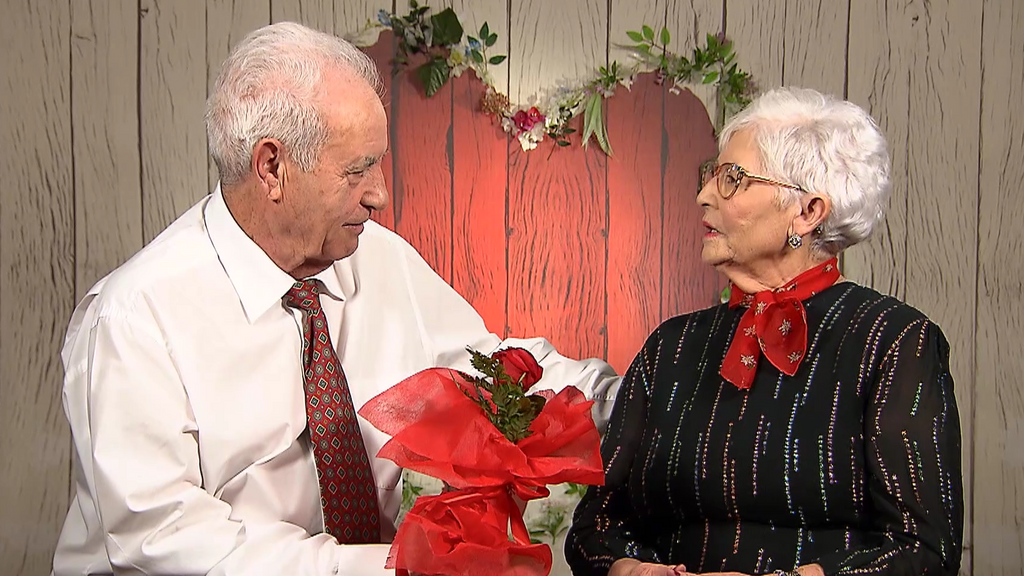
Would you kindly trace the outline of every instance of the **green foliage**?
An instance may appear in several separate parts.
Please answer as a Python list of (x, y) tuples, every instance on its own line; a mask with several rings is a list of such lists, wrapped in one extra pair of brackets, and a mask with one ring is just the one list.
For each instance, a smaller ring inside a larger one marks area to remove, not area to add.
[(406, 477), (402, 487), (402, 500), (401, 509), (408, 511), (414, 505), (416, 498), (422, 494), (424, 487), (413, 483), (410, 478)]
[(573, 483), (565, 483), (565, 495), (580, 499), (587, 493), (588, 485)]
[(486, 376), (484, 377), (466, 376), (474, 387), (474, 391), (464, 391), (468, 397), (479, 405), (492, 423), (508, 440), (515, 443), (531, 435), (530, 425), (544, 407), (545, 401), (543, 397), (534, 395), (527, 395), (521, 385), (509, 377), (500, 361), (485, 355), (468, 347), (473, 368)]
[(603, 114), (603, 96), (596, 92), (587, 97), (584, 115), (584, 122), (582, 138), (582, 143), (585, 148), (588, 144), (592, 135), (596, 140), (603, 151), (610, 156), (612, 155), (610, 144), (608, 140)]
[[(378, 15), (380, 25), (392, 29), (398, 41), (395, 73), (415, 55), (426, 55), (426, 60), (415, 68), (415, 76), (429, 98), (437, 93), (451, 78), (470, 66), (489, 85), (487, 66), (502, 64), (508, 56), (487, 54), (497, 43), (498, 37), (485, 21), (476, 33), (466, 34), (458, 17), (450, 7), (432, 15), (430, 8), (411, 0), (408, 14), (401, 16), (381, 10)], [(645, 24), (638, 30), (625, 32), (632, 44), (627, 46), (643, 65), (657, 73), (660, 81), (669, 82), (674, 92), (686, 84), (715, 86), (717, 106), (713, 124), (720, 130), (727, 117), (749, 104), (754, 88), (750, 74), (738, 68), (732, 42), (721, 36), (708, 34), (703, 46), (696, 46), (688, 56), (675, 54), (667, 50), (673, 36), (665, 26), (659, 32)], [(581, 144), (586, 147), (593, 138), (607, 155), (613, 155), (604, 120), (603, 98), (611, 97), (619, 84), (629, 85), (639, 68), (624, 72), (617, 61), (600, 68), (595, 78), (579, 88), (574, 88), (559, 98), (557, 111), (545, 110), (545, 132), (559, 148), (571, 145), (568, 137), (577, 131), (567, 125), (578, 115), (583, 114)], [(502, 94), (503, 103), (484, 109), (507, 119), (517, 110)]]
[(435, 56), (420, 66), (416, 68), (416, 74), (424, 88), (425, 93), (428, 97), (432, 96), (446, 84), (450, 76), (450, 68), (445, 58), (439, 56)]
[(398, 40), (398, 52), (396, 58), (396, 72), (403, 66), (408, 64), (412, 55), (428, 55), (427, 61), (415, 68), (416, 76), (428, 97), (433, 96), (448, 82), (454, 71), (449, 61), (453, 51), (466, 51), (465, 55), (473, 64), (483, 66), (500, 64), (506, 59), (505, 55), (487, 56), (487, 48), (497, 43), (497, 35), (491, 32), (485, 21), (477, 36), (465, 36), (469, 46), (461, 46), (465, 33), (464, 28), (457, 15), (450, 7), (435, 14), (430, 13), (430, 7), (421, 5), (415, 0), (410, 0), (410, 9), (407, 15), (390, 14), (382, 10), (377, 19), (385, 27), (391, 28)]
[(549, 540), (552, 545), (554, 545), (558, 537), (568, 530), (570, 517), (567, 507), (554, 505), (549, 502), (545, 502), (542, 506), (542, 510), (540, 515), (532, 521), (529, 530), (532, 542), (536, 544), (543, 543), (545, 539)]
[(719, 105), (715, 122), (716, 128), (721, 129), (727, 116), (749, 104), (754, 87), (749, 73), (738, 68), (732, 42), (723, 37), (707, 34), (704, 46), (695, 46), (689, 57), (668, 52), (671, 35), (667, 28), (662, 29), (656, 41), (653, 29), (646, 25), (639, 31), (627, 31), (627, 37), (636, 44), (627, 47), (643, 62), (654, 69), (663, 78), (676, 86), (693, 83), (716, 85), (716, 97)]

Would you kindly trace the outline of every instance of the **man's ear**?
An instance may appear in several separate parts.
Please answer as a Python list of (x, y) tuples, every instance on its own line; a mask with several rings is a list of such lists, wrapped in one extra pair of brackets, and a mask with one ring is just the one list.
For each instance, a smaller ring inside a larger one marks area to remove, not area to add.
[(254, 148), (252, 156), (253, 170), (261, 183), (264, 194), (273, 202), (281, 201), (283, 194), (283, 187), (286, 170), (282, 145), (277, 139), (265, 138), (259, 141)]
[(830, 198), (820, 194), (809, 193), (800, 198), (801, 213), (793, 220), (793, 232), (801, 236), (805, 236), (812, 233), (817, 227), (823, 224), (830, 214), (832, 205)]

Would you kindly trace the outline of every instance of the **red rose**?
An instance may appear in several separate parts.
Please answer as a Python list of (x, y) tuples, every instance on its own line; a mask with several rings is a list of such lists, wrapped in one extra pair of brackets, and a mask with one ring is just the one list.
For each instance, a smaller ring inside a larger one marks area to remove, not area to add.
[(492, 357), (502, 363), (505, 371), (512, 380), (519, 383), (525, 392), (540, 380), (543, 373), (543, 369), (529, 352), (521, 348), (508, 348), (494, 353)]

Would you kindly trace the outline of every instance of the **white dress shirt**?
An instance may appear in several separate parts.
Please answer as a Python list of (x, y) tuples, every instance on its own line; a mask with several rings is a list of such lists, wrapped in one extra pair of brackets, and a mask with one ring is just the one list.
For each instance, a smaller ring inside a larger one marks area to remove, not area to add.
[[(342, 545), (324, 532), (315, 462), (306, 437), (306, 402), (302, 386), (301, 312), (286, 308), (281, 299), (295, 280), (278, 268), (233, 220), (219, 189), (184, 214), (138, 254), (91, 289), (73, 314), (61, 355), (65, 367), (64, 406), (74, 437), (76, 493), (55, 553), (54, 574), (285, 575), (381, 575), (389, 545)], [(498, 347), (519, 346), (529, 349), (546, 369), (540, 387), (556, 388), (573, 383), (597, 402), (594, 413), (601, 430), (609, 415), (619, 379), (601, 360), (576, 361), (563, 358), (543, 339), (501, 341), (486, 329), (480, 316), (397, 235), (368, 221), (355, 254), (317, 275), (328, 290), (322, 298), (332, 340), (346, 373), (356, 409), (378, 393), (421, 369), (440, 365), (470, 369), (466, 345), (488, 353)], [(388, 438), (360, 418), (360, 429), (373, 467), (386, 539), (393, 537), (395, 518), (401, 501), (400, 468), (374, 456)]]

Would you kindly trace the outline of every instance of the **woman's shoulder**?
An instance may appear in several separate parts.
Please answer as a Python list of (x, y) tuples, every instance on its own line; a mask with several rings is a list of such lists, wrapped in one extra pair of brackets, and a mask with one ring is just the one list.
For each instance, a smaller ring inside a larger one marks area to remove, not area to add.
[(662, 322), (652, 335), (659, 335), (663, 338), (668, 337), (675, 337), (682, 338), (709, 334), (724, 328), (730, 328), (733, 324), (727, 320), (736, 312), (724, 304), (720, 304), (710, 307), (670, 317)]
[(846, 307), (854, 313), (858, 318), (875, 320), (879, 319), (892, 326), (901, 327), (929, 320), (927, 316), (920, 310), (895, 297), (881, 293), (870, 287), (852, 282), (844, 282), (833, 287), (837, 290), (837, 301), (845, 301)]
[(840, 329), (844, 324), (848, 331), (859, 334), (865, 341), (879, 345), (884, 349), (889, 349), (911, 333), (918, 334), (932, 333), (939, 341), (945, 339), (940, 328), (921, 310), (895, 297), (881, 293), (872, 288), (851, 282), (846, 282), (832, 287), (836, 291), (834, 303), (839, 306), (834, 310), (832, 326)]

